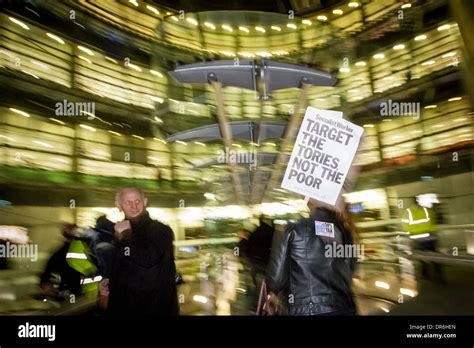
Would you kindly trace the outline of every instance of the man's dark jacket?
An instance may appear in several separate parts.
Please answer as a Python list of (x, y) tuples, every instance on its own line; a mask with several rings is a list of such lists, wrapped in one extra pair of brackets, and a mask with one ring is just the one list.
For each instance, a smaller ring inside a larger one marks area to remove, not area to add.
[[(355, 258), (329, 257), (326, 253), (325, 245), (342, 244), (352, 244), (353, 240), (349, 232), (345, 231), (335, 213), (326, 209), (316, 209), (309, 218), (288, 226), (285, 231), (275, 232), (266, 280), (269, 290), (275, 293), (282, 293), (284, 297), (284, 303), (288, 303), (288, 315), (314, 315), (334, 313), (346, 313), (355, 312), (355, 306), (352, 296), (351, 285), (355, 262)], [(316, 235), (315, 222), (334, 224), (334, 237)]]
[(175, 277), (176, 272), (173, 248), (173, 233), (170, 227), (150, 218), (148, 212), (131, 221), (132, 230), (127, 239), (116, 242), (116, 246), (112, 260), (112, 266), (109, 283), (109, 295), (108, 314), (116, 316), (160, 316), (179, 315), (179, 310)]

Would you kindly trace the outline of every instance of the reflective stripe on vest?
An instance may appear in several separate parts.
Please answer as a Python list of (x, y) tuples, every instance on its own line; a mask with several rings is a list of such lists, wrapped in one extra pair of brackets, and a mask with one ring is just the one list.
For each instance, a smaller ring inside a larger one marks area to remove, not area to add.
[(68, 251), (66, 255), (66, 260), (70, 267), (74, 269), (80, 273), (85, 276), (90, 276), (94, 274), (97, 270), (96, 266), (88, 259), (87, 255), (88, 251), (88, 247), (83, 241), (77, 240), (73, 240), (70, 245)]
[(416, 220), (413, 219), (413, 215), (411, 210), (409, 209), (411, 208), (406, 209), (408, 213), (409, 219), (402, 219), (401, 221), (410, 225), (418, 224), (430, 221), (429, 213), (428, 213), (427, 209), (423, 207), (423, 209), (425, 213), (425, 218), (420, 219)]

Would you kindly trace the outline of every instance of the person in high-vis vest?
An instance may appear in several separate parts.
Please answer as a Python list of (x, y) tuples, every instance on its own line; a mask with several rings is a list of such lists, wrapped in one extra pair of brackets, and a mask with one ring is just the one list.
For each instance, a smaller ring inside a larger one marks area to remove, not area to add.
[(88, 294), (97, 295), (99, 288), (99, 284), (103, 277), (98, 274), (96, 265), (91, 261), (89, 249), (85, 241), (75, 239), (71, 242), (66, 256), (66, 260), (69, 266), (81, 274), (81, 278), (80, 282), (82, 294)]
[[(80, 272), (70, 265), (67, 259), (67, 255), (69, 252), (72, 241), (73, 243), (74, 234), (73, 232), (76, 227), (74, 224), (64, 223), (62, 227), (62, 233), (65, 239), (64, 243), (61, 248), (56, 251), (50, 258), (40, 279), (40, 287), (43, 294), (49, 296), (57, 296), (61, 293), (67, 292), (77, 295), (81, 294), (81, 280), (82, 276)], [(59, 274), (60, 280), (59, 288), (54, 288), (54, 283), (51, 279), (53, 274)]]
[[(436, 217), (432, 209), (422, 206), (417, 203), (416, 198), (414, 198), (414, 204), (412, 205), (403, 212), (401, 222), (405, 231), (409, 232), (409, 237), (413, 242), (415, 250), (437, 252), (437, 245), (438, 241), (436, 221)], [(429, 273), (428, 263), (424, 261), (421, 261), (421, 269), (423, 277), (428, 277)], [(437, 263), (433, 263), (433, 268), (436, 276), (440, 281), (442, 278), (441, 266)]]

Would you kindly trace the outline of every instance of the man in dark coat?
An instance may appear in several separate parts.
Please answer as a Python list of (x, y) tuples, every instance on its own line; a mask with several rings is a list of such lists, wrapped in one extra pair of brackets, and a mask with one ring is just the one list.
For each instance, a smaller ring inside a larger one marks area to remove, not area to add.
[(101, 295), (108, 294), (107, 312), (111, 315), (117, 316), (160, 316), (179, 315), (179, 310), (175, 277), (176, 272), (173, 248), (173, 231), (167, 226), (157, 221), (151, 219), (146, 209), (147, 199), (141, 190), (134, 188), (124, 188), (116, 195), (116, 204), (119, 209), (124, 212), (125, 220), (115, 224), (115, 247), (113, 252), (112, 263), (108, 285), (101, 286)]

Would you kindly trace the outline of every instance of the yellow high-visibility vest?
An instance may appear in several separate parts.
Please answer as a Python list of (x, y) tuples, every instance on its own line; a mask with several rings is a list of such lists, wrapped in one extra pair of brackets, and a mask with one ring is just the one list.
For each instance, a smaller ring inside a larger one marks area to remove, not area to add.
[(102, 278), (101, 276), (97, 276), (97, 269), (95, 265), (89, 260), (88, 255), (88, 251), (89, 249), (85, 243), (85, 242), (78, 240), (73, 240), (70, 245), (68, 251), (66, 255), (66, 260), (69, 265), (74, 269), (83, 275), (81, 282), (82, 290), (83, 292), (96, 291), (98, 290), (98, 284)]
[(419, 206), (414, 206), (406, 209), (401, 220), (403, 225), (404, 229), (412, 235), (417, 235), (421, 234), (434, 233), (436, 232), (435, 216), (431, 210), (427, 208)]

